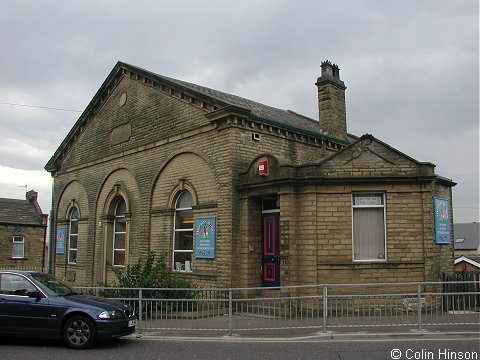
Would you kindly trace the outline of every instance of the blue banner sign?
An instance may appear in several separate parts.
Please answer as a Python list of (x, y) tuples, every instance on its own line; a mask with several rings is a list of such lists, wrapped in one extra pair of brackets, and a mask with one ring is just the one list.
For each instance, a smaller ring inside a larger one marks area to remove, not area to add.
[(195, 258), (200, 259), (200, 258), (211, 259), (215, 258), (216, 242), (216, 219), (215, 215), (210, 217), (201, 217), (195, 219)]
[(435, 198), (434, 197), (435, 227), (435, 244), (450, 244), (450, 230), (449, 207), (449, 202), (447, 199)]
[(66, 231), (66, 227), (64, 226), (58, 226), (56, 230), (56, 254), (65, 254), (65, 247)]

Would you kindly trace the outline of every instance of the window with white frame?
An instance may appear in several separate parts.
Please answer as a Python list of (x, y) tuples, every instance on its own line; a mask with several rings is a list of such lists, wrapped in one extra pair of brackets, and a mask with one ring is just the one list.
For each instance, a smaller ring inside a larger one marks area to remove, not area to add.
[(13, 259), (19, 259), (24, 258), (24, 237), (22, 236), (13, 236), (12, 256)]
[(386, 261), (386, 239), (385, 216), (385, 198), (384, 193), (358, 193), (352, 195), (352, 217), (353, 239), (353, 260), (358, 261)]
[(120, 198), (115, 208), (114, 218), (113, 237), (113, 266), (125, 266), (126, 262), (126, 215), (125, 217), (126, 209), (126, 204), (124, 199)]
[(77, 262), (78, 237), (78, 210), (75, 208), (73, 208), (70, 214), (69, 225), (69, 239), (68, 264), (76, 264)]
[(192, 271), (193, 238), (193, 229), (194, 225), (192, 208), (193, 204), (193, 199), (191, 193), (185, 190), (180, 193), (175, 204), (174, 227), (173, 252), (173, 270), (178, 271)]

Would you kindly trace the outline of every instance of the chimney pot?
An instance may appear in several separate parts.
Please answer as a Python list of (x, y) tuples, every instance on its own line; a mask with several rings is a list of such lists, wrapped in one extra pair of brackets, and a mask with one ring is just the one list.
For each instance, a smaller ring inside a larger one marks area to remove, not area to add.
[(332, 67), (333, 77), (339, 81), (340, 81), (339, 70), (341, 69), (337, 66), (339, 65), (333, 64)]
[(322, 77), (327, 76), (333, 77), (333, 68), (332, 63), (328, 60), (324, 61), (323, 61), (321, 65), (321, 75)]

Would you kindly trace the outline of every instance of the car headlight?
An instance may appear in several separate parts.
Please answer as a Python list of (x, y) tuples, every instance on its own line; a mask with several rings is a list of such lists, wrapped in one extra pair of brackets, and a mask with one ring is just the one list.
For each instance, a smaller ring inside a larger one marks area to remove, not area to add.
[(117, 310), (113, 310), (111, 311), (104, 311), (100, 313), (98, 317), (101, 319), (119, 318), (123, 318), (123, 313)]

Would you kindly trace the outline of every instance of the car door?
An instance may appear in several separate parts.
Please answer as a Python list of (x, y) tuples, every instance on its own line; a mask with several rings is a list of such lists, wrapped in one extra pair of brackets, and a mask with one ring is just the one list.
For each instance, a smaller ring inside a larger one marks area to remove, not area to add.
[(50, 324), (50, 314), (48, 300), (43, 294), (39, 297), (30, 295), (36, 291), (38, 295), (39, 290), (28, 278), (20, 274), (10, 273), (0, 273), (0, 331), (13, 334), (47, 336), (51, 335), (52, 330)]

